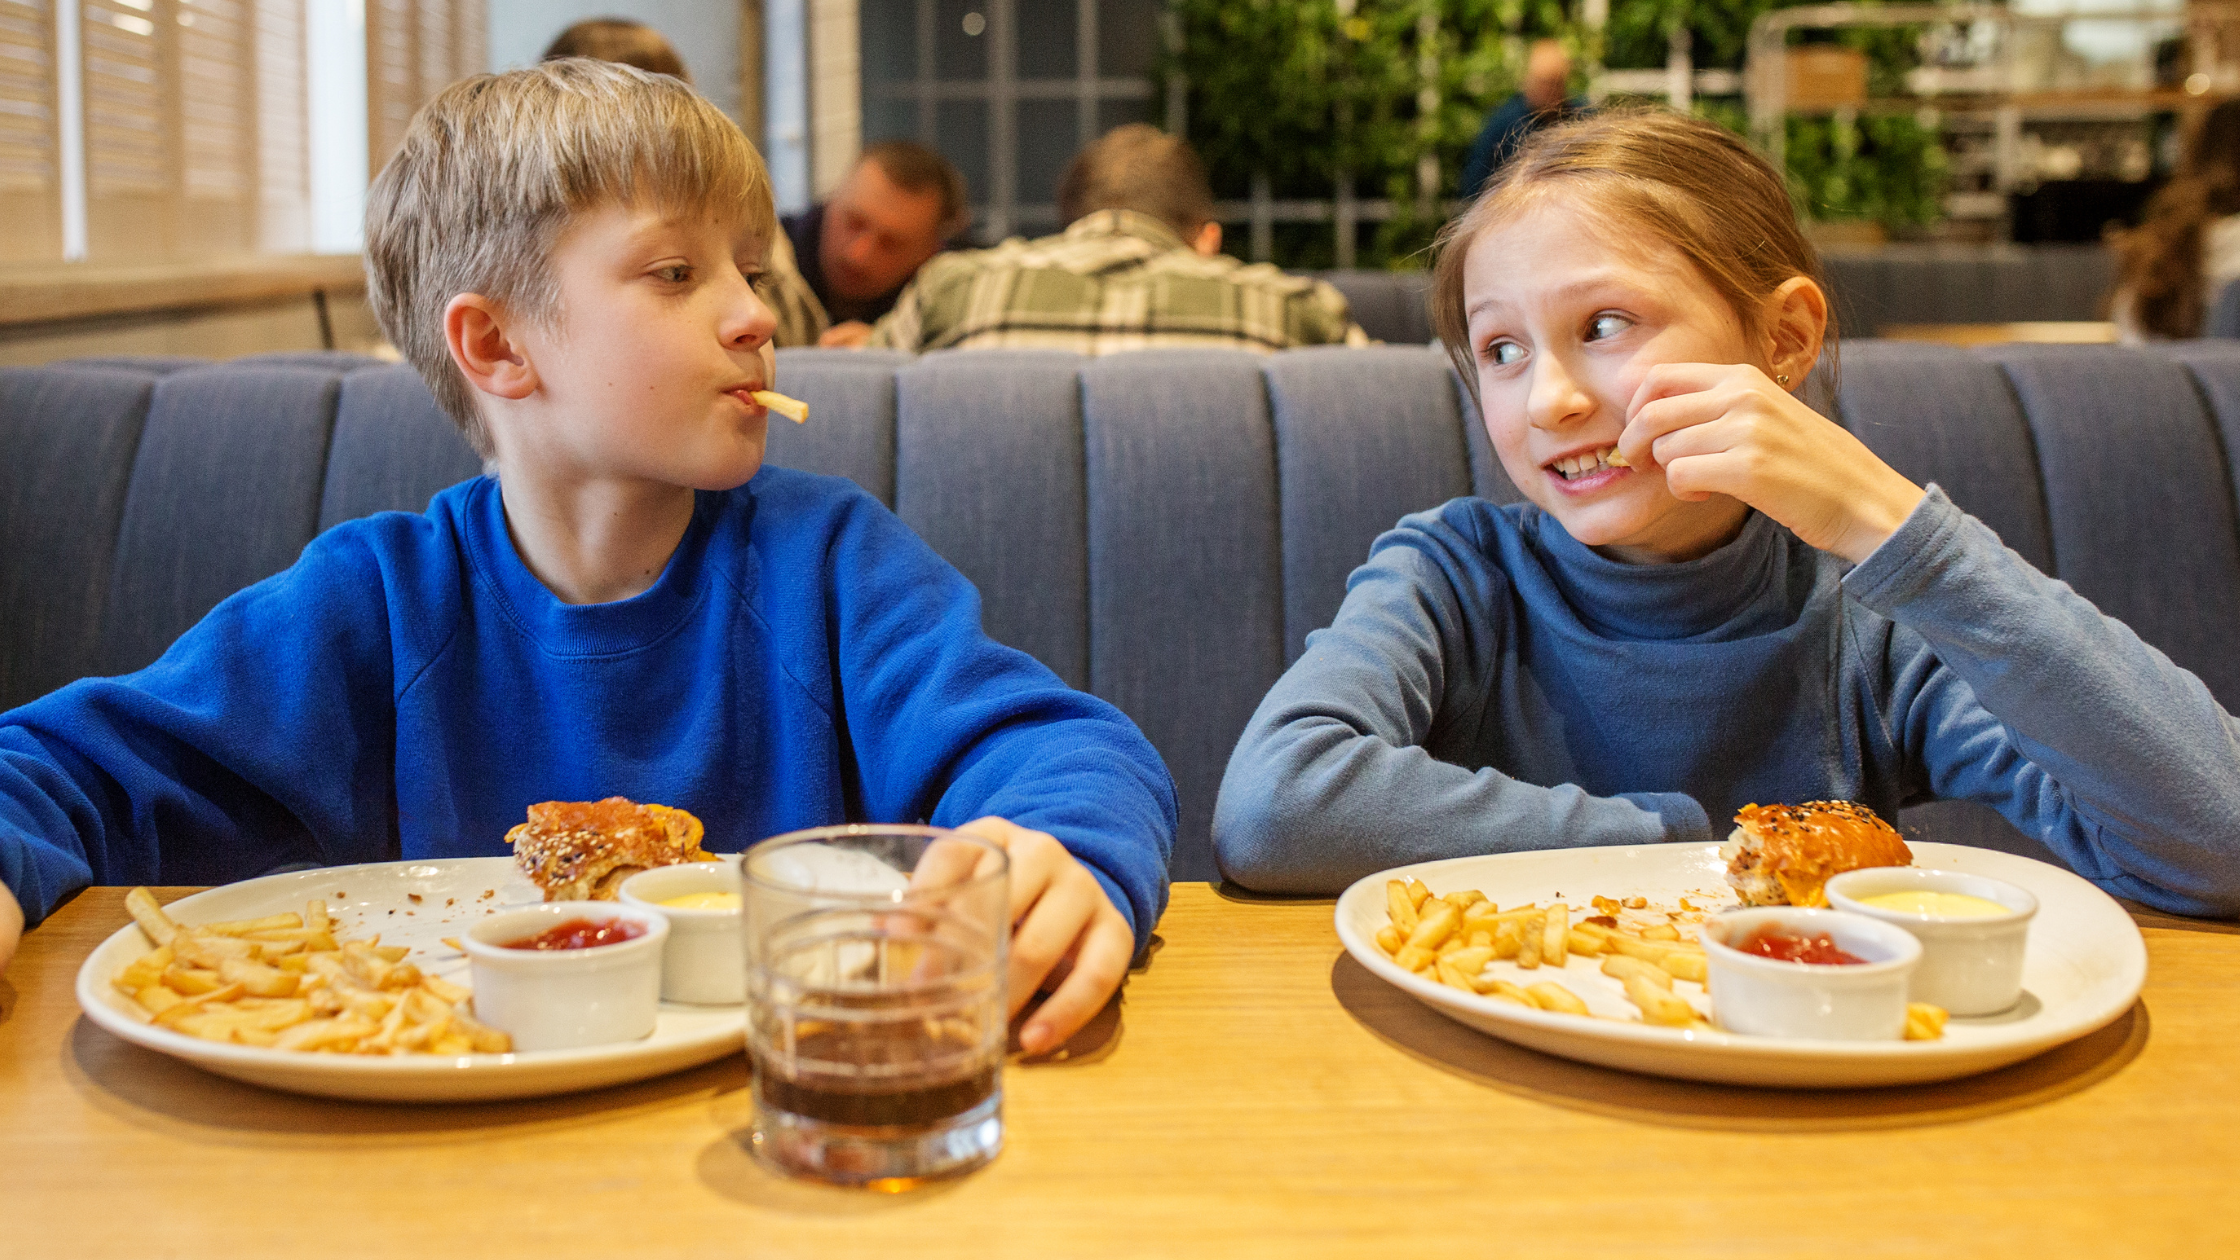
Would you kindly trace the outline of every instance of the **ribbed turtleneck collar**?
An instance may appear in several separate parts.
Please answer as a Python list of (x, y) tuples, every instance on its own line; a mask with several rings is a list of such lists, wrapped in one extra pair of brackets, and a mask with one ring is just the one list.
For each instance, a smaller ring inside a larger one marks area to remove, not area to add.
[(1532, 539), (1550, 577), (1579, 621), (1597, 635), (1611, 639), (1725, 641), (1772, 632), (1789, 624), (1814, 585), (1814, 565), (1794, 566), (1794, 558), (1810, 559), (1812, 551), (1761, 513), (1751, 511), (1737, 537), (1703, 557), (1676, 563), (1636, 565), (1608, 559), (1571, 537), (1553, 516), (1534, 509)]

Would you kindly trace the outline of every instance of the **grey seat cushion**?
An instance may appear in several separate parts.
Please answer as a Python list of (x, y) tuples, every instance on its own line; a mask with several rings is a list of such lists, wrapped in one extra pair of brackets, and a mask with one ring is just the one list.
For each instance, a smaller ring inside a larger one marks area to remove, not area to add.
[(125, 497), (95, 668), (102, 674), (124, 673), (147, 665), (223, 598), (290, 565), (318, 527), (328, 445), (342, 383), (341, 373), (299, 368), (208, 367), (174, 372), (158, 379)]
[(338, 523), (383, 511), (423, 512), (436, 491), (479, 474), (483, 465), (453, 421), (440, 410), (416, 371), (400, 365), (384, 365), (350, 372), (342, 377), (331, 446), (327, 459), (318, 524), (322, 531)]
[(1297, 659), (1308, 633), (1329, 624), (1343, 599), (1346, 576), (1366, 558), (1371, 542), (1405, 515), (1472, 493), (1470, 457), (1456, 395), (1447, 378), (1445, 353), (1427, 348), (1384, 347), (1369, 349), (1320, 348), (1270, 358), (1264, 367), (1276, 438), (1284, 585), (1286, 662)]
[(1181, 817), (1171, 869), (1177, 879), (1215, 879), (1210, 840), (1211, 810), (1228, 757), (1252, 710), (1283, 669), (1283, 583), (1275, 442), (1261, 358), (1239, 352), (1164, 350), (1107, 356), (1081, 369), (1087, 483), (1091, 645), (1090, 690), (1129, 713), (1164, 758), (1176, 782)]
[(2029, 422), (2046, 489), (2056, 575), (2202, 679), (2228, 709), (2240, 702), (2240, 535), (2236, 535), (2233, 490), (2219, 437), (2186, 366), (2165, 357), (2108, 347), (2013, 346), (1991, 353), (2013, 382)]
[(130, 473), (154, 388), (154, 378), (143, 373), (110, 369), (31, 368), (0, 371), (0, 517), (7, 544), (0, 548), (0, 685), (0, 711), (12, 708), (96, 670), (94, 652)]
[(1424, 345), (1434, 339), (1428, 306), (1429, 277), (1427, 273), (1350, 269), (1317, 273), (1346, 297), (1354, 319), (1370, 337), (1392, 344)]
[(773, 414), (769, 426), (767, 458), (772, 464), (804, 471), (849, 478), (891, 508), (895, 501), (896, 370), (912, 361), (911, 355), (894, 352), (797, 348), (777, 351), (775, 389), (808, 403), (811, 419), (799, 425)]

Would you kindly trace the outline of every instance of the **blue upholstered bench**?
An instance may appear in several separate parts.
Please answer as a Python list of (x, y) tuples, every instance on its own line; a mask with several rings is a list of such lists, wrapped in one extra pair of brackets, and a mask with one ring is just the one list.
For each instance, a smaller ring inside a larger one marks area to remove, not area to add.
[[(1225, 760), (1246, 717), (1313, 629), (1329, 621), (1372, 538), (1402, 515), (1462, 494), (1514, 498), (1443, 356), (1429, 348), (1284, 353), (1148, 352), (1091, 360), (1059, 353), (967, 352), (923, 357), (809, 350), (780, 352), (780, 385), (813, 404), (808, 426), (772, 425), (772, 461), (850, 477), (888, 504), (981, 587), (988, 630), (1133, 715), (1166, 757), (1182, 794), (1176, 877), (1213, 876), (1207, 824)], [(3, 709), (80, 676), (139, 668), (227, 593), (284, 567), (319, 529), (379, 509), (419, 510), (435, 490), (476, 472), (478, 464), (408, 369), (339, 356), (216, 365), (115, 362), (0, 371), (0, 698)], [(1844, 421), (1903, 473), (1939, 483), (2031, 561), (2064, 578), (2202, 678), (2229, 708), (2240, 702), (2240, 539), (2230, 452), (2240, 440), (2240, 343), (2187, 343), (2151, 351), (2096, 347), (1975, 352), (1908, 343), (1849, 342), (1833, 397)], [(1937, 837), (2037, 851), (1986, 810), (1942, 803), (1908, 812)]]

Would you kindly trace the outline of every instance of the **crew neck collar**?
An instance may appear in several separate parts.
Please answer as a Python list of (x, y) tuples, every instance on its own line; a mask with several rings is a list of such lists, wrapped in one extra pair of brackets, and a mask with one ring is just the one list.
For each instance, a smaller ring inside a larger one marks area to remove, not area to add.
[(464, 517), (473, 564), (511, 622), (551, 654), (565, 656), (608, 655), (636, 650), (666, 636), (687, 618), (700, 600), (701, 577), (717, 496), (696, 491), (693, 517), (659, 577), (647, 590), (629, 598), (597, 604), (568, 604), (538, 580), (519, 555), (507, 526), (498, 480), (487, 476), (477, 483)]

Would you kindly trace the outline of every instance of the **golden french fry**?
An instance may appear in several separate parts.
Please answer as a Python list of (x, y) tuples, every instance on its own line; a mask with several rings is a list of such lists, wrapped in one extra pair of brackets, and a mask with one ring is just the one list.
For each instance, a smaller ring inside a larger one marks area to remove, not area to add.
[(168, 1026), (175, 1025), (178, 1020), (211, 1004), (224, 1002), (241, 995), (243, 991), (237, 984), (211, 990), (182, 1000), (155, 1014), (154, 1022), (159, 1025)]
[(1704, 954), (1675, 949), (1657, 960), (1657, 967), (1676, 978), (1705, 984), (1708, 974), (1707, 959)]
[(1494, 979), (1480, 983), (1479, 991), (1482, 996), (1493, 997), (1527, 1006), (1537, 1006), (1524, 988), (1504, 979)]
[(1444, 958), (1453, 953), (1463, 950), (1466, 946), (1466, 942), (1458, 933), (1448, 937), (1434, 952), (1439, 958)]
[(1613, 954), (1605, 957), (1601, 966), (1602, 973), (1624, 982), (1633, 978), (1639, 978), (1646, 982), (1669, 991), (1674, 978), (1655, 964), (1626, 955)]
[(1679, 937), (1678, 929), (1668, 924), (1652, 925), (1639, 933), (1643, 939), (1654, 941), (1677, 941)]
[(125, 907), (155, 946), (170, 945), (179, 927), (160, 907), (149, 890), (143, 887), (133, 889), (125, 898)]
[(1541, 958), (1546, 964), (1559, 968), (1567, 965), (1568, 957), (1569, 907), (1561, 901), (1550, 904), (1542, 928)]
[(294, 1026), (279, 1034), (274, 1048), (288, 1050), (318, 1050), (354, 1047), (358, 1041), (373, 1034), (379, 1026), (375, 1022), (360, 1018), (340, 1017), (325, 1019), (316, 1019)]
[(200, 930), (221, 935), (240, 936), (255, 933), (303, 928), (302, 916), (292, 912), (255, 919), (217, 922), (198, 925)]
[(212, 992), (224, 987), (224, 982), (216, 970), (191, 967), (176, 963), (165, 969), (160, 982), (183, 995), (200, 995)]
[(1428, 887), (1419, 880), (1410, 879), (1407, 884), (1407, 891), (1411, 901), (1419, 913), (1423, 912), (1424, 903), (1433, 897)]
[(1491, 935), (1496, 959), (1515, 959), (1520, 953), (1524, 927), (1520, 921), (1504, 919), (1496, 924)]
[(1486, 901), (1484, 894), (1475, 890), (1465, 890), (1441, 895), (1439, 899), (1455, 907), (1458, 911), (1466, 913), (1473, 906)]
[(1447, 959), (1438, 959), (1435, 965), (1435, 976), (1439, 983), (1452, 987), (1467, 993), (1476, 993), (1473, 978), (1454, 966)]
[(185, 1000), (180, 994), (158, 983), (143, 987), (134, 994), (136, 1000), (151, 1016), (159, 1014), (164, 1010)]
[(768, 390), (752, 391), (751, 396), (755, 402), (768, 410), (788, 417), (798, 423), (805, 423), (809, 413), (809, 407), (805, 402)]
[(326, 904), (322, 899), (308, 902), (304, 916), (304, 926), (324, 932), (330, 930), (331, 921)]
[(1489, 946), (1474, 946), (1460, 949), (1451, 954), (1445, 956), (1443, 960), (1460, 969), (1466, 974), (1474, 978), (1486, 967), (1493, 957), (1493, 949)]
[(1428, 908), (1415, 930), (1408, 937), (1407, 945), (1425, 949), (1435, 949), (1452, 935), (1460, 927), (1461, 913), (1449, 904), (1437, 903)]
[(1554, 982), (1540, 982), (1526, 987), (1525, 992), (1539, 1009), (1586, 1016), (1590, 1012), (1584, 1001), (1564, 986)]
[(159, 983), (163, 972), (172, 964), (174, 953), (169, 945), (158, 948), (127, 966), (113, 981), (117, 988), (134, 993), (147, 986)]
[(1405, 938), (1396, 925), (1388, 924), (1377, 931), (1374, 938), (1376, 944), (1388, 957), (1397, 953), (1405, 944)]
[(1466, 943), (1473, 948), (1483, 946), (1491, 950), (1493, 943), (1494, 936), (1492, 931), (1483, 929), (1468, 932)]
[(1541, 954), (1544, 935), (1544, 915), (1536, 911), (1531, 917), (1526, 919), (1521, 926), (1518, 952), (1514, 961), (1519, 968), (1529, 970), (1539, 968), (1542, 960)]
[(1386, 886), (1388, 915), (1392, 924), (1403, 933), (1412, 933), (1420, 919), (1404, 881), (1394, 879), (1388, 881)]
[(1414, 972), (1432, 961), (1435, 957), (1430, 950), (1410, 944), (1402, 947), (1394, 956), (1394, 962), (1404, 970)]
[(247, 993), (260, 997), (283, 998), (294, 996), (300, 984), (299, 976), (262, 963), (239, 959), (223, 960), (219, 968), (219, 977), (229, 983), (240, 984)]
[(443, 1002), (455, 1006), (468, 1000), (470, 994), (467, 989), (431, 975), (424, 975), (421, 981), (421, 987)]
[(1604, 937), (1584, 932), (1575, 927), (1567, 933), (1566, 946), (1569, 953), (1590, 957), (1600, 956), (1604, 951)]
[(1909, 1002), (1906, 1007), (1905, 1040), (1934, 1040), (1942, 1037), (1948, 1018), (1948, 1011), (1930, 1004)]
[(1627, 998), (1640, 1008), (1644, 1024), (1673, 1027), (1688, 1027), (1700, 1019), (1692, 1005), (1665, 987), (1661, 987), (1645, 973), (1637, 972), (1624, 976), (1623, 982)]

